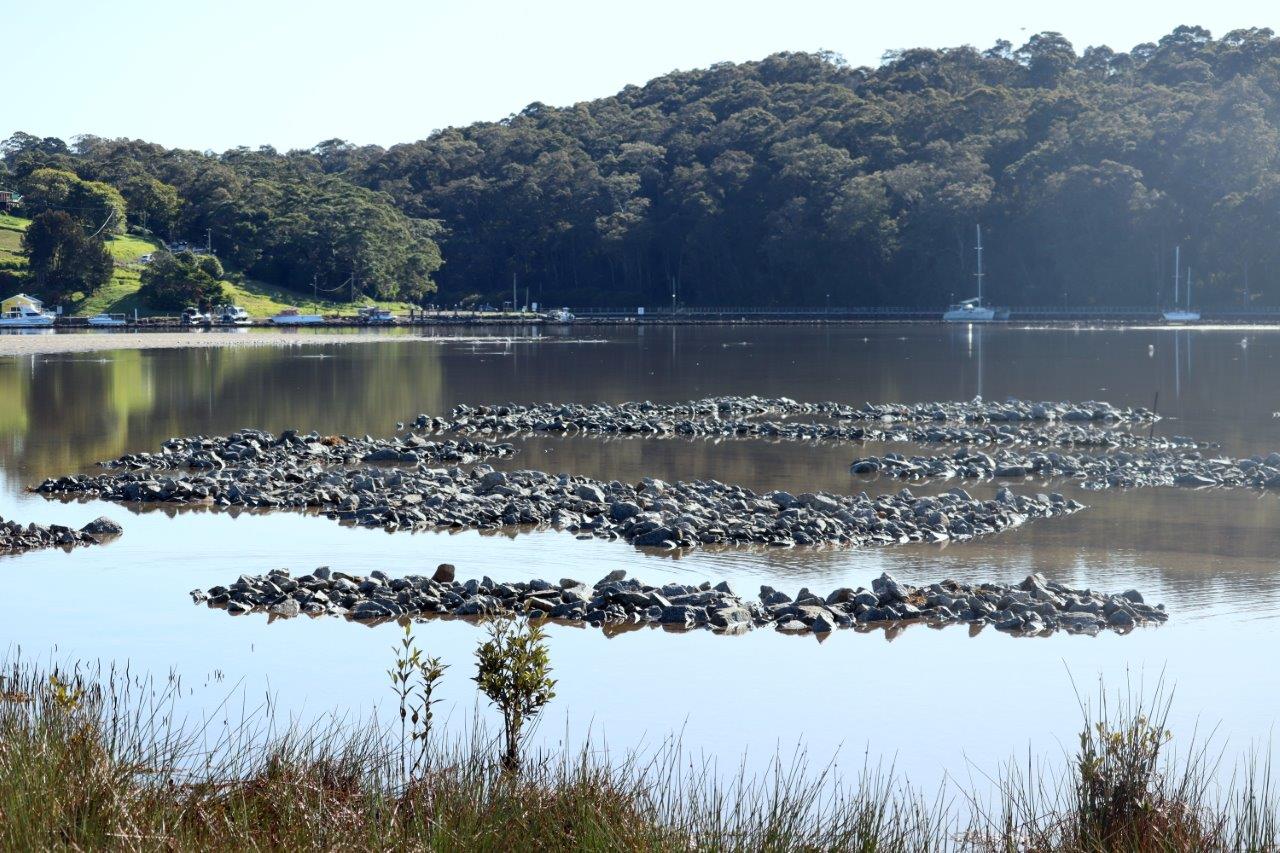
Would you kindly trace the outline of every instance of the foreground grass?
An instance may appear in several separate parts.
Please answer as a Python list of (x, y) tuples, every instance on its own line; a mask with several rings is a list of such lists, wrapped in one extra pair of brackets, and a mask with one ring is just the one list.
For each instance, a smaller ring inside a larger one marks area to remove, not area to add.
[(651, 757), (615, 761), (596, 751), (529, 756), (515, 772), (504, 770), (495, 743), (483, 735), (446, 746), (433, 739), (416, 771), (405, 772), (404, 742), (396, 731), (376, 725), (299, 730), (259, 719), (216, 732), (176, 727), (170, 712), (178, 681), (164, 688), (117, 673), (48, 672), (11, 664), (0, 679), (0, 849), (113, 849), (680, 850), (1051, 850), (1055, 851), (1277, 849), (1276, 803), (1265, 770), (1251, 768), (1223, 793), (1213, 783), (1215, 764), (1203, 749), (1179, 761), (1167, 757), (1162, 698), (1110, 708), (1102, 701), (1097, 719), (1087, 719), (1078, 750), (1063, 773), (1011, 768), (996, 780), (996, 802), (987, 806), (962, 791), (923, 798), (889, 774), (864, 769), (850, 784), (835, 777), (835, 767), (814, 774), (800, 755), (779, 762), (759, 778), (743, 772), (726, 781), (709, 765), (691, 763), (674, 743)]

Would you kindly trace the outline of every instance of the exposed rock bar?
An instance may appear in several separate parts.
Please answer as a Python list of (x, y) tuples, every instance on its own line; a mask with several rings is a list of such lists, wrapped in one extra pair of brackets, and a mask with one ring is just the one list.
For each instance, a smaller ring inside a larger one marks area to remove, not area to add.
[(1143, 407), (1117, 407), (1105, 401), (1064, 402), (1034, 402), (1010, 398), (1003, 402), (975, 399), (968, 402), (930, 402), (911, 404), (892, 403), (884, 404), (866, 403), (857, 408), (838, 406), (834, 413), (834, 417), (858, 420), (874, 420), (898, 422), (911, 421), (1016, 422), (1046, 422), (1051, 421), (1133, 423), (1150, 423), (1159, 419), (1158, 415)]
[[(625, 540), (641, 547), (678, 548), (712, 544), (806, 545), (823, 543), (859, 546), (966, 539), (1020, 525), (1028, 519), (1070, 514), (1083, 506), (1060, 495), (1029, 497), (1002, 490), (994, 500), (978, 501), (959, 489), (934, 497), (916, 497), (907, 490), (879, 497), (777, 492), (762, 494), (714, 480), (670, 483), (647, 478), (635, 484), (527, 470), (504, 472), (483, 464), (470, 469), (430, 467), (428, 459), (506, 455), (512, 446), (461, 441), (431, 442), (412, 434), (391, 442), (347, 438), (243, 430), (225, 438), (176, 438), (166, 441), (160, 454), (132, 454), (106, 464), (114, 473), (48, 478), (34, 490), (49, 495), (94, 497), (111, 501), (240, 507), (311, 509), (341, 521), (385, 529), (476, 528), (522, 525), (555, 527), (586, 536)], [(358, 467), (355, 462), (384, 460), (402, 463), (394, 467)]]
[(734, 633), (768, 625), (782, 632), (825, 634), (837, 628), (908, 623), (990, 625), (1004, 632), (1041, 636), (1059, 630), (1093, 635), (1107, 628), (1124, 632), (1138, 625), (1163, 623), (1167, 618), (1163, 605), (1149, 606), (1137, 590), (1111, 596), (1086, 589), (1071, 589), (1035, 574), (1014, 586), (987, 583), (975, 585), (946, 580), (920, 588), (901, 583), (887, 573), (873, 581), (871, 589), (839, 588), (822, 597), (802, 588), (795, 597), (762, 585), (758, 601), (741, 598), (727, 583), (690, 585), (673, 582), (657, 587), (626, 579), (624, 570), (613, 571), (592, 586), (573, 579), (497, 582), (487, 577), (457, 582), (451, 565), (445, 564), (431, 577), (413, 575), (394, 579), (377, 570), (366, 577), (320, 568), (295, 579), (283, 568), (264, 575), (242, 575), (234, 584), (191, 591), (192, 600), (236, 615), (260, 611), (277, 618), (332, 615), (367, 623), (430, 616), (478, 617), (513, 615), (598, 626), (645, 625), (681, 630), (701, 628)]
[(914, 456), (891, 454), (855, 459), (850, 466), (851, 473), (863, 475), (871, 474), (916, 482), (956, 478), (974, 480), (1066, 477), (1080, 480), (1083, 488), (1095, 490), (1155, 486), (1218, 487), (1243, 487), (1261, 489), (1280, 489), (1280, 452), (1246, 458), (1208, 457), (1197, 451), (1182, 452), (1151, 449), (1139, 452), (1121, 450), (1108, 454), (1076, 454), (1053, 452), (1020, 453), (1005, 449), (988, 454), (972, 449), (961, 449), (950, 455)]
[[(1145, 409), (1118, 409), (1106, 403), (1030, 403), (1019, 401), (1000, 403), (941, 403), (855, 407), (831, 402), (801, 403), (787, 398), (719, 397), (677, 404), (638, 402), (611, 404), (458, 405), (447, 418), (419, 414), (412, 424), (418, 430), (476, 435), (562, 434), (759, 438), (822, 441), (866, 441), (988, 445), (1135, 447), (1169, 447), (1198, 446), (1186, 437), (1149, 437), (1110, 427), (1153, 422), (1156, 417)], [(818, 415), (828, 419), (821, 422), (800, 422), (793, 418)]]
[(57, 524), (43, 525), (32, 523), (25, 525), (0, 518), (0, 555), (11, 555), (44, 548), (59, 547), (67, 549), (79, 546), (99, 544), (123, 532), (123, 528), (115, 522), (104, 517), (93, 521), (78, 530)]
[(422, 462), (470, 464), (482, 459), (509, 456), (515, 451), (511, 444), (494, 444), (464, 440), (430, 441), (414, 434), (389, 440), (339, 435), (323, 436), (314, 432), (303, 435), (296, 430), (285, 430), (278, 437), (267, 431), (244, 429), (225, 437), (196, 436), (169, 438), (159, 452), (130, 454), (98, 464), (103, 467), (156, 472), (186, 469), (219, 469), (251, 463), (259, 468), (308, 462), (323, 465), (350, 465), (366, 462), (388, 462), (406, 464)]

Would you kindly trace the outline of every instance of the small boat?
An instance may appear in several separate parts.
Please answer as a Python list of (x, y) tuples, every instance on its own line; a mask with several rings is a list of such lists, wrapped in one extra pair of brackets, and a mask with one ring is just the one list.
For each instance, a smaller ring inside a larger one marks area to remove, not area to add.
[(103, 312), (90, 317), (87, 322), (89, 326), (97, 328), (113, 328), (126, 326), (128, 322), (126, 314), (111, 314)]
[(1171, 323), (1192, 323), (1201, 321), (1201, 313), (1191, 309), (1192, 273), (1189, 267), (1188, 271), (1186, 293), (1186, 308), (1179, 308), (1178, 304), (1180, 292), (1180, 246), (1176, 246), (1175, 251), (1175, 281), (1174, 304), (1172, 308), (1163, 312), (1162, 316), (1165, 321)]
[(395, 323), (396, 317), (390, 310), (373, 306), (367, 306), (359, 309), (358, 314), (359, 322), (368, 325), (391, 325)]
[(0, 328), (33, 328), (52, 327), (57, 315), (43, 311), (43, 303), (39, 299), (21, 293), (0, 302)]
[(576, 318), (567, 307), (563, 307), (549, 312), (543, 316), (546, 323), (559, 325), (569, 325), (573, 323)]
[(190, 327), (203, 326), (210, 324), (210, 316), (200, 311), (195, 307), (186, 307), (181, 314), (181, 321), (182, 325)]
[(299, 309), (291, 307), (285, 309), (268, 319), (275, 325), (293, 326), (302, 325), (313, 325), (323, 323), (324, 319), (321, 315), (301, 313)]
[(964, 300), (948, 308), (944, 313), (942, 318), (944, 322), (955, 323), (981, 323), (1003, 321), (1009, 319), (1009, 310), (1004, 308), (995, 308), (983, 305), (982, 289), (984, 277), (982, 262), (982, 243), (981, 226), (978, 224), (976, 249), (977, 257), (977, 268), (976, 275), (978, 293), (976, 297)]
[(993, 322), (998, 318), (996, 309), (982, 305), (980, 296), (962, 301), (957, 304), (950, 306), (943, 316), (945, 322), (969, 323), (980, 322)]
[(213, 312), (219, 325), (240, 326), (245, 326), (250, 325), (252, 321), (248, 311), (237, 305), (226, 304), (220, 306)]

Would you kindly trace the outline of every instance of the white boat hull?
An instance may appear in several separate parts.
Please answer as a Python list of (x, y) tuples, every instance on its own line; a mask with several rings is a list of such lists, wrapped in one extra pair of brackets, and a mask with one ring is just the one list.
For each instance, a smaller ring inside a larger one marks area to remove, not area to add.
[(39, 316), (0, 317), (0, 328), (45, 328), (53, 326), (54, 322), (54, 317), (50, 315), (43, 315)]
[(1201, 321), (1201, 315), (1199, 312), (1186, 310), (1171, 310), (1163, 313), (1163, 317), (1166, 322), (1176, 323), (1197, 322)]
[(975, 323), (996, 322), (999, 318), (995, 309), (987, 308), (966, 309), (954, 309), (946, 311), (943, 316), (944, 322), (959, 323)]
[(313, 325), (323, 323), (325, 319), (318, 315), (297, 315), (295, 316), (278, 316), (270, 318), (271, 322), (276, 325), (298, 326), (299, 325)]

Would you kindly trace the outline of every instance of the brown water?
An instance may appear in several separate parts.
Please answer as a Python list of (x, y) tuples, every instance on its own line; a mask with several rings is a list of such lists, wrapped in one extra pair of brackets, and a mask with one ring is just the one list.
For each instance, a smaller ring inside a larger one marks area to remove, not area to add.
[[(761, 631), (734, 638), (644, 630), (610, 638), (592, 630), (552, 629), (560, 694), (540, 735), (549, 742), (595, 733), (621, 749), (681, 731), (687, 745), (735, 764), (744, 752), (758, 758), (802, 740), (817, 757), (837, 750), (891, 758), (920, 782), (985, 769), (1029, 745), (1054, 751), (1070, 741), (1078, 717), (1071, 681), (1165, 676), (1177, 685), (1176, 724), (1219, 724), (1231, 750), (1269, 737), (1280, 692), (1269, 649), (1280, 635), (1279, 497), (1246, 491), (1142, 490), (1086, 493), (1071, 483), (1025, 483), (1026, 491), (1060, 490), (1090, 506), (1083, 512), (974, 542), (884, 549), (733, 549), (660, 556), (560, 533), (382, 533), (298, 515), (152, 510), (50, 501), (21, 491), (28, 484), (130, 451), (152, 450), (171, 434), (221, 434), (245, 426), (383, 435), (420, 412), (441, 414), (456, 402), (682, 400), (718, 394), (753, 394), (856, 403), (986, 398), (1091, 399), (1157, 407), (1166, 418), (1156, 430), (1220, 442), (1230, 456), (1280, 449), (1279, 329), (970, 329), (930, 326), (579, 329), (553, 336), (438, 338), (339, 346), (123, 351), (0, 358), (0, 517), (78, 524), (105, 513), (125, 524), (126, 536), (104, 548), (0, 558), (0, 642), (31, 657), (121, 659), (158, 674), (175, 668), (197, 684), (220, 672), (255, 698), (271, 692), (282, 709), (312, 715), (335, 709), (358, 714), (385, 700), (393, 626), (370, 629), (332, 619), (268, 623), (190, 606), (185, 592), (277, 566), (411, 572), (453, 561), (462, 577), (594, 579), (617, 567), (647, 581), (727, 579), (749, 594), (761, 582), (787, 589), (864, 584), (885, 569), (916, 583), (952, 577), (1009, 581), (1035, 570), (1069, 583), (1116, 591), (1136, 587), (1172, 611), (1169, 624), (1123, 636), (1016, 639), (988, 630), (971, 639), (964, 628), (836, 633), (823, 643)], [(628, 480), (714, 478), (762, 490), (897, 491), (902, 485), (851, 477), (846, 466), (856, 454), (937, 449), (737, 440), (538, 438), (523, 441), (510, 465)], [(474, 699), (467, 676), (477, 631), (463, 622), (435, 622), (418, 628), (421, 644), (454, 665), (446, 684), (456, 720), (469, 719)], [(191, 708), (212, 707), (229, 689), (225, 681), (191, 694)], [(917, 493), (945, 490), (955, 484), (911, 487)]]

